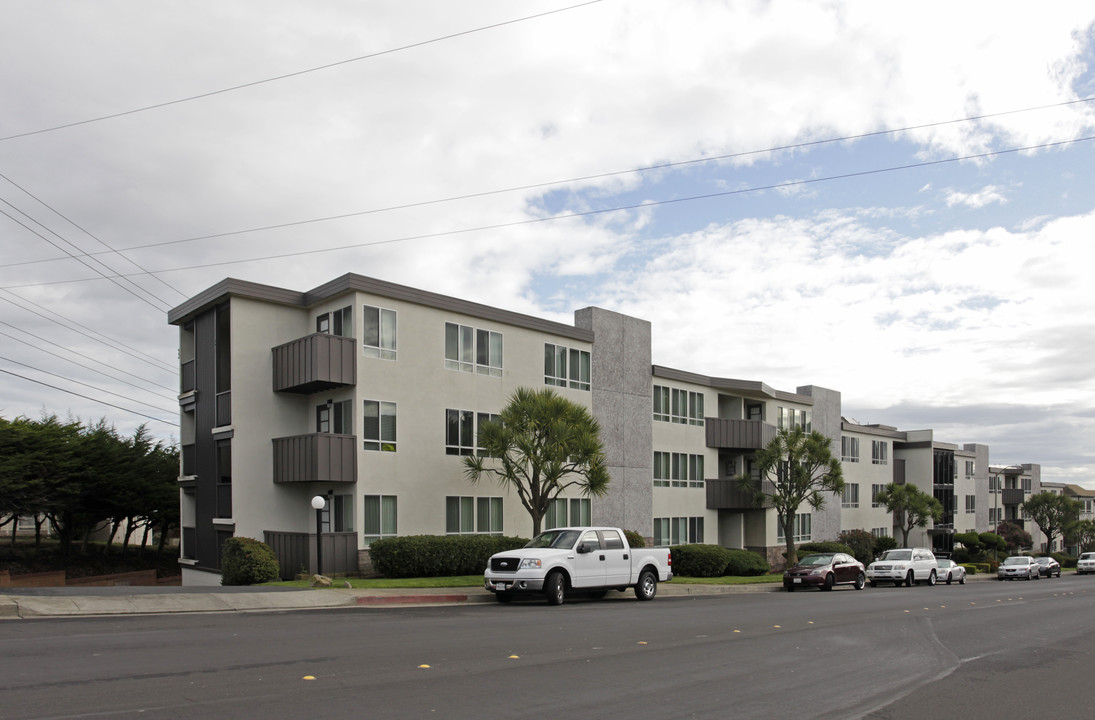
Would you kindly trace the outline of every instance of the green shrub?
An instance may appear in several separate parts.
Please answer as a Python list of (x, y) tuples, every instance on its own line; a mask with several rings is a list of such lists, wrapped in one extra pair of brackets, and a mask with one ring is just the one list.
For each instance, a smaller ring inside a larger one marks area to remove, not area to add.
[(1062, 552), (1054, 552), (1049, 554), (1049, 556), (1054, 558), (1059, 563), (1062, 568), (1075, 568), (1077, 563), (1077, 558)]
[(982, 564), (970, 563), (959, 563), (962, 567), (966, 569), (968, 575), (974, 575), (980, 572), (988, 572), (987, 566)]
[(970, 554), (975, 554), (979, 552), (983, 549), (984, 545), (980, 538), (979, 534), (975, 532), (957, 533), (954, 538), (956, 542), (960, 543), (968, 550)]
[(819, 553), (834, 553), (839, 552), (854, 555), (853, 549), (848, 545), (840, 542), (824, 541), (818, 541), (814, 542), (808, 542), (797, 546), (797, 552), (799, 559), (808, 554)]
[(963, 550), (955, 550), (951, 555), (951, 559), (955, 561), (956, 563), (961, 565), (972, 562), (973, 558), (970, 552)]
[(981, 542), (985, 547), (988, 550), (995, 548), (999, 551), (1004, 551), (1007, 549), (1007, 545), (1004, 539), (999, 535), (989, 532), (979, 533), (979, 538)]
[(225, 586), (250, 585), (274, 581), (280, 578), (280, 568), (278, 560), (269, 546), (255, 539), (244, 537), (231, 537), (224, 542), (221, 554), (221, 584)]
[(881, 536), (876, 538), (875, 547), (875, 553), (877, 557), (888, 550), (894, 549), (898, 546), (896, 538), (889, 536)]
[(624, 530), (625, 536), (630, 547), (645, 547), (646, 543), (645, 539), (639, 532), (632, 530)]
[(370, 546), (370, 556), (374, 569), (383, 576), (391, 578), (458, 576), (482, 573), (491, 555), (522, 547), (529, 541), (523, 538), (488, 535), (448, 535), (442, 536), (416, 535), (377, 539)]
[(729, 549), (730, 559), (722, 575), (731, 576), (757, 576), (767, 574), (771, 569), (767, 559), (756, 552), (742, 549)]
[(852, 553), (857, 560), (864, 564), (868, 564), (873, 560), (875, 551), (875, 537), (868, 531), (862, 529), (842, 531), (838, 537), (838, 541), (846, 545), (852, 549)]
[(674, 575), (697, 577), (719, 577), (724, 575), (731, 558), (732, 551), (717, 545), (699, 544), (671, 546), (672, 567)]

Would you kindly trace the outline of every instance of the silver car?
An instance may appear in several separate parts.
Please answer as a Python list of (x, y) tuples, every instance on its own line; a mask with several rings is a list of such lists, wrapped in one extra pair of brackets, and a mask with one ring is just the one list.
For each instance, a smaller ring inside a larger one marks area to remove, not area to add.
[(904, 585), (908, 587), (921, 582), (934, 586), (937, 580), (937, 563), (934, 554), (928, 548), (900, 548), (885, 551), (882, 556), (868, 566), (866, 574), (871, 587), (876, 587), (879, 582), (892, 582), (896, 586)]
[(1095, 552), (1084, 552), (1078, 558), (1076, 574), (1081, 575), (1091, 573), (1095, 573)]
[(1027, 556), (1012, 556), (1005, 559), (999, 566), (997, 572), (998, 580), (1002, 581), (1006, 579), (1018, 579), (1035, 580), (1041, 577), (1040, 566), (1036, 563), (1034, 558)]
[(966, 568), (949, 559), (937, 559), (937, 569), (938, 579), (949, 585), (954, 581), (960, 584), (964, 584), (966, 580)]

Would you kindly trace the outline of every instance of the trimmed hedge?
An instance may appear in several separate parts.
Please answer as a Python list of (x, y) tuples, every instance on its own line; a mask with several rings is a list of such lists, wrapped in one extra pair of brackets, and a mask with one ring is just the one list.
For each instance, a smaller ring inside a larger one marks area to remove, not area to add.
[(280, 568), (278, 560), (270, 547), (264, 543), (254, 539), (245, 537), (230, 537), (224, 543), (221, 554), (221, 585), (226, 586), (237, 586), (257, 584), (274, 581), (280, 578)]
[(693, 577), (719, 577), (724, 575), (732, 556), (732, 551), (717, 545), (701, 544), (688, 544), (670, 547), (674, 575)]
[(370, 555), (374, 569), (382, 575), (391, 578), (460, 576), (483, 573), (490, 556), (496, 553), (521, 548), (530, 541), (526, 538), (486, 535), (447, 535), (441, 536), (418, 535), (376, 539), (370, 544)]
[(800, 559), (807, 554), (822, 553), (843, 553), (854, 556), (855, 554), (852, 548), (846, 544), (838, 542), (829, 541), (825, 542), (821, 541), (815, 542), (808, 542), (797, 546), (797, 554)]
[(764, 575), (770, 572), (771, 568), (767, 560), (757, 552), (741, 549), (729, 549), (730, 559), (722, 575), (731, 576), (757, 576)]

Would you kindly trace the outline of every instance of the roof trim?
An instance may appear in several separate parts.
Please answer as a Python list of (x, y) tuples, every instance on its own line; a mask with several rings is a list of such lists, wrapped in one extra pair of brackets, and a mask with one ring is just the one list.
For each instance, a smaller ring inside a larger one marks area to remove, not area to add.
[(348, 273), (306, 292), (301, 292), (229, 278), (221, 281), (168, 312), (168, 323), (180, 325), (199, 313), (231, 297), (239, 297), (303, 308), (309, 307), (346, 292), (363, 292), (433, 308), (464, 314), (527, 329), (535, 330), (589, 343), (594, 342), (594, 333), (589, 330), (528, 315), (405, 286), (352, 273)]
[(726, 378), (713, 377), (666, 367), (658, 365), (652, 365), (652, 376), (711, 387), (715, 389), (736, 391), (744, 395), (755, 397), (767, 397), (807, 405), (813, 405), (815, 400), (812, 396), (776, 390), (759, 381), (750, 381)]

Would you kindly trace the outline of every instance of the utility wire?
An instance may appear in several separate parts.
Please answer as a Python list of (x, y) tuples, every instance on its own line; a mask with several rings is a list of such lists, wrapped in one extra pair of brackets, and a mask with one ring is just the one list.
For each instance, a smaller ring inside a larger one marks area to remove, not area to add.
[[(147, 272), (142, 266), (56, 209), (0, 171), (0, 177), (75, 228), (134, 266), (143, 271), (150, 277), (176, 293), (183, 298), (187, 297), (184, 293), (157, 276)], [(37, 224), (68, 244), (76, 248), (75, 244), (65, 239), (58, 233), (48, 228), (42, 223), (35, 220)], [(169, 306), (170, 304), (148, 291), (133, 283), (134, 287), (138, 288)], [(67, 251), (62, 248), (58, 248), (74, 259), (81, 259), (78, 255)], [(14, 209), (13, 205), (5, 200), (5, 204)], [(23, 216), (30, 218), (27, 214), (20, 211)]]
[(20, 300), (59, 317), (77, 327), (87, 331), (83, 332), (52, 318), (23, 306), (7, 298), (0, 297), (4, 301), (55, 324), (59, 325), (67, 330), (75, 332), (91, 340), (107, 346), (112, 350), (124, 350), (144, 356), (148, 360), (136, 359), (151, 365), (158, 369), (173, 373), (177, 372), (177, 368), (116, 339), (109, 338), (105, 335), (45, 307), (9, 290), (4, 291)]
[[(57, 354), (49, 350), (40, 347), (2, 331), (0, 331), (0, 335), (4, 336), (27, 345), (35, 349), (76, 365), (90, 371), (95, 372), (145, 392), (155, 392), (137, 386), (127, 381)], [(36, 339), (61, 348), (77, 356), (106, 367), (112, 367), (105, 363), (63, 347), (58, 344), (24, 330), (18, 328), (4, 321), (0, 321), (0, 324), (28, 335)], [(168, 391), (171, 395), (161, 397), (174, 399), (177, 395), (177, 391), (171, 387), (165, 386), (134, 374), (126, 372), (127, 375), (164, 390)]]
[(127, 408), (123, 407), (62, 388), (0, 368), (0, 372), (16, 377), (68, 394), (139, 416), (174, 427), (180, 427), (177, 422), (168, 421)]
[[(255, 257), (154, 270), (152, 272), (173, 272), (304, 256), (360, 248), (457, 235), (573, 219), (623, 211), (727, 197), (744, 194), (820, 183), (987, 158), (1095, 140), (1095, 135), (1073, 139), (909, 164), (785, 182), (671, 199), (648, 201), (627, 205), (576, 212), (570, 212), (544, 217), (452, 230), (332, 247)], [(0, 286), (0, 290), (85, 282), (96, 278), (86, 278), (19, 285)]]
[(0, 356), (0, 360), (24, 367), (70, 382), (77, 384), (117, 397), (135, 402), (162, 412), (171, 413), (171, 411), (150, 403), (144, 402), (135, 398), (117, 393), (77, 380), (54, 373), (7, 357)]
[(589, 0), (589, 1), (566, 7), (526, 16), (406, 45), (264, 79), (254, 81), (178, 99), (154, 104), (93, 118), (63, 124), (51, 127), (0, 137), (0, 142), (36, 135), (117, 118), (202, 99), (320, 71), (348, 64), (362, 61), (503, 27), (545, 17), (596, 4), (604, 0)]
[[(828, 144), (852, 141), (993, 118), (1095, 101), (1095, 96), (1052, 104), (890, 129), (731, 153), (587, 175), (561, 180), (548, 181), (441, 198), (276, 224), (127, 247), (124, 251), (140, 250), (292, 227), (400, 210), (410, 209), (513, 192), (545, 188), (638, 173), (650, 172), (777, 152), (802, 149)], [(64, 259), (53, 258), (0, 264), (3, 268), (64, 261)], [(109, 253), (98, 252), (87, 254), (93, 256)]]

